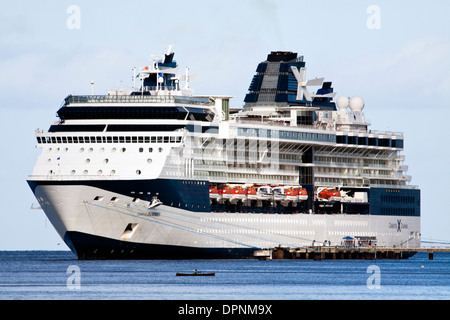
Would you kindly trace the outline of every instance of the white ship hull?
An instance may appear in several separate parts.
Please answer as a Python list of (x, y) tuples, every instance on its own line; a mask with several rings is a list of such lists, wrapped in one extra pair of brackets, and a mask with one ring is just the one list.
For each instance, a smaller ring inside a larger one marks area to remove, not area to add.
[[(331, 215), (301, 214), (279, 215), (280, 214), (194, 212), (169, 206), (163, 204), (154, 209), (147, 209), (148, 204), (142, 201), (136, 203), (134, 198), (83, 185), (43, 185), (35, 187), (35, 194), (42, 208), (57, 231), (71, 249), (82, 259), (125, 257), (130, 258), (232, 258), (252, 257), (254, 251), (262, 248), (267, 249), (280, 246), (294, 248), (315, 245), (343, 245), (345, 236), (357, 239), (376, 239), (372, 245), (384, 246), (419, 247), (420, 239), (415, 237), (420, 232), (420, 217), (409, 217), (366, 215)], [(103, 200), (94, 200), (100, 193)], [(116, 202), (108, 201), (114, 198), (119, 198)]]

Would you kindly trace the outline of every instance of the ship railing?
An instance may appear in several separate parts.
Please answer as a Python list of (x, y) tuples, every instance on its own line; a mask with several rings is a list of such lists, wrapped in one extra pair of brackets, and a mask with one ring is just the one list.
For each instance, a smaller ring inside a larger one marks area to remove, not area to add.
[(71, 95), (65, 99), (66, 104), (77, 103), (140, 103), (174, 103), (176, 99), (172, 96), (159, 96), (137, 95), (81, 95), (77, 96)]
[(65, 100), (65, 104), (72, 104), (83, 103), (87, 104), (92, 103), (184, 103), (194, 105), (203, 105), (212, 106), (213, 102), (209, 98), (199, 97), (176, 96), (168, 95), (155, 96), (147, 95), (76, 95), (69, 95)]

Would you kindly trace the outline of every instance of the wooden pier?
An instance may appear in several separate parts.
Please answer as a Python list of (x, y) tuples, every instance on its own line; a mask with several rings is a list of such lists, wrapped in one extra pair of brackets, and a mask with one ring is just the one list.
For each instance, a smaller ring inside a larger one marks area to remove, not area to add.
[(426, 248), (422, 247), (417, 248), (397, 247), (357, 247), (335, 246), (312, 246), (311, 247), (293, 248), (279, 247), (272, 249), (254, 251), (254, 257), (260, 259), (272, 259), (276, 260), (283, 259), (325, 260), (336, 260), (345, 259), (366, 260), (389, 259), (406, 259), (418, 252), (428, 252), (429, 260), (433, 260), (435, 252), (450, 252), (450, 247), (430, 247)]

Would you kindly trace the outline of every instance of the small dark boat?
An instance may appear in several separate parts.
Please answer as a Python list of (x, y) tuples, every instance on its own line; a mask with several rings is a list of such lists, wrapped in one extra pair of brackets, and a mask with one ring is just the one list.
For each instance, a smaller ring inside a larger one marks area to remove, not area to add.
[(176, 273), (176, 276), (215, 276), (215, 273), (208, 273), (198, 272), (196, 271), (192, 273)]

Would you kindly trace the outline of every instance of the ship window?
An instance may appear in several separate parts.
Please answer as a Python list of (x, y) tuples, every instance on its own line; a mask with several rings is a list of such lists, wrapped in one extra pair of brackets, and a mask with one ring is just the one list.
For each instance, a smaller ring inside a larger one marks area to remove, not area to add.
[(84, 148), (80, 148), (80, 153), (83, 152), (84, 152)]
[(74, 170), (72, 170), (71, 173), (73, 175), (75, 175), (76, 171)]
[(145, 143), (149, 143), (150, 141), (150, 137), (145, 137)]
[(112, 143), (112, 137), (106, 137), (106, 142), (108, 143)]
[(103, 173), (103, 171), (102, 170), (98, 170), (97, 174), (100, 175), (104, 174)]
[(125, 136), (125, 142), (127, 143), (131, 143), (131, 137), (127, 136), (126, 138)]
[(102, 137), (97, 136), (96, 138), (96, 142), (98, 143), (102, 143)]
[(82, 137), (78, 137), (79, 143), (84, 143), (84, 138)]
[(58, 137), (56, 138), (58, 143), (61, 143), (62, 142), (61, 137)]
[(124, 143), (125, 142), (125, 138), (123, 136), (119, 136), (121, 137), (118, 137), (120, 143)]
[(149, 153), (152, 153), (153, 152), (153, 148), (149, 148)]
[(169, 143), (169, 137), (164, 137), (164, 143)]
[(156, 143), (156, 137), (151, 137), (151, 141), (152, 143)]
[(110, 201), (112, 202), (116, 202), (120, 199), (117, 197), (112, 197)]
[(144, 138), (142, 137), (138, 137), (138, 143), (143, 143), (144, 142)]
[(63, 143), (67, 143), (67, 137), (62, 137), (62, 141)]
[(141, 173), (141, 170), (136, 170), (136, 174), (139, 175), (141, 175), (142, 171)]
[(159, 148), (158, 150), (160, 153), (163, 152), (163, 148)]
[(90, 143), (90, 138), (88, 137), (84, 137), (84, 142), (86, 143)]
[(122, 148), (121, 151), (123, 154), (126, 150), (126, 148)]
[(94, 201), (102, 201), (104, 197), (102, 196), (96, 196), (94, 199)]
[(107, 164), (109, 161), (109, 159), (106, 159), (102, 162), (105, 164)]
[(139, 148), (139, 152), (142, 153), (143, 153), (144, 149), (143, 148)]
[(163, 141), (162, 137), (157, 137), (157, 143), (162, 143)]
[(88, 173), (88, 170), (84, 170), (83, 173), (85, 175), (89, 174)]
[(111, 175), (117, 174), (116, 173), (116, 171), (115, 170), (111, 170)]
[(152, 159), (150, 158), (146, 160), (148, 161), (147, 162), (150, 164), (152, 163)]
[(134, 136), (132, 138), (132, 143), (137, 143), (137, 138), (138, 137)]
[(90, 162), (90, 159), (86, 159), (85, 162), (87, 164), (91, 163)]

